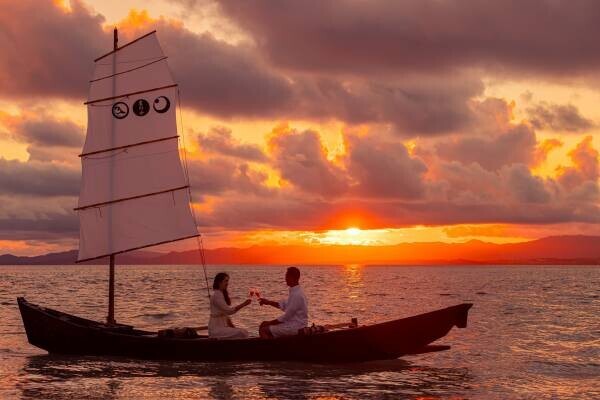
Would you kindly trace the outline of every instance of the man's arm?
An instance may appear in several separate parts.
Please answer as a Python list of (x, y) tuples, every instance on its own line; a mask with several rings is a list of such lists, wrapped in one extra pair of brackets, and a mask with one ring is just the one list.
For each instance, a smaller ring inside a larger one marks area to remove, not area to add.
[(290, 296), (286, 303), (282, 308), (285, 313), (276, 319), (280, 322), (285, 322), (290, 320), (296, 313), (300, 306), (300, 300), (298, 296)]
[(279, 309), (280, 307), (279, 303), (277, 302), (268, 300), (268, 299), (261, 298), (259, 299), (259, 303), (262, 307), (262, 305), (268, 305)]

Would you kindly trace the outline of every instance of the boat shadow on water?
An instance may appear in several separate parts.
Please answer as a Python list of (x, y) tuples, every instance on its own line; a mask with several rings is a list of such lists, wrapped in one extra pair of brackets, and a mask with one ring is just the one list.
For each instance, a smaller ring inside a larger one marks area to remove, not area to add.
[(251, 398), (288, 399), (308, 399), (320, 396), (345, 397), (398, 398), (398, 396), (436, 396), (441, 393), (463, 395), (469, 391), (473, 379), (469, 368), (437, 368), (419, 365), (403, 359), (331, 365), (290, 362), (218, 362), (141, 361), (124, 358), (84, 357), (45, 355), (29, 357), (22, 369), (18, 385), (23, 398), (40, 398), (57, 399), (90, 398), (115, 399), (143, 393), (148, 389), (147, 396), (158, 385), (172, 393), (177, 393), (176, 397), (202, 394), (215, 399)]

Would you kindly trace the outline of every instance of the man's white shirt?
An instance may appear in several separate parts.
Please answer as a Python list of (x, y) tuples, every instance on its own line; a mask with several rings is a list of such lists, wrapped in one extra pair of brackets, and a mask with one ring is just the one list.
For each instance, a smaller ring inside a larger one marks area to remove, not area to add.
[(296, 327), (299, 329), (308, 326), (308, 303), (302, 288), (298, 285), (289, 288), (289, 295), (287, 300), (281, 300), (279, 303), (279, 308), (285, 313), (276, 319), (284, 324)]

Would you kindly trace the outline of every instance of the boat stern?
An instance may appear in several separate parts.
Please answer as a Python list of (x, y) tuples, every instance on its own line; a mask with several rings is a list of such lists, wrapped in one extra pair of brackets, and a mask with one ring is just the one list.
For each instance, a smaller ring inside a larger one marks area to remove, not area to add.
[(34, 333), (35, 330), (32, 325), (33, 323), (30, 317), (30, 313), (31, 313), (29, 304), (24, 297), (17, 297), (17, 302), (23, 323), (25, 330), (29, 343), (35, 345), (36, 339)]

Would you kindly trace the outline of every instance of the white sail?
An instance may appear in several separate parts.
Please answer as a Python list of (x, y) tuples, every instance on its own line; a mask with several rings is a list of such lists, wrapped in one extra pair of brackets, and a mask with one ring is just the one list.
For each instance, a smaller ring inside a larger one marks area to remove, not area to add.
[(189, 210), (189, 194), (187, 190), (183, 189), (157, 195), (144, 197), (126, 201), (114, 203), (105, 207), (91, 207), (79, 211), (80, 221), (80, 240), (78, 261), (84, 260), (169, 242), (176, 240), (197, 236), (197, 229)]
[(130, 198), (143, 194), (156, 193), (187, 186), (187, 182), (180, 163), (177, 138), (168, 140), (82, 157), (82, 181), (78, 207), (84, 207), (96, 204), (106, 203), (114, 200)]
[(88, 103), (88, 126), (86, 139), (82, 153), (82, 181), (78, 209), (80, 220), (80, 236), (79, 261), (100, 257), (199, 235), (191, 212), (187, 178), (184, 173), (179, 156), (176, 120), (177, 89), (155, 34), (153, 32), (96, 60), (94, 76), (91, 82)]
[[(176, 136), (176, 105), (177, 93), (176, 88), (168, 88), (126, 98), (121, 98), (92, 104), (88, 104), (88, 123), (87, 134), (83, 150), (83, 155), (112, 148), (126, 146)], [(141, 117), (135, 114), (133, 109), (135, 102), (141, 99), (147, 101), (150, 111)], [(124, 118), (114, 118), (112, 111), (113, 106), (118, 116), (124, 115)], [(163, 112), (155, 112), (155, 108)], [(110, 135), (111, 130), (115, 135)]]

